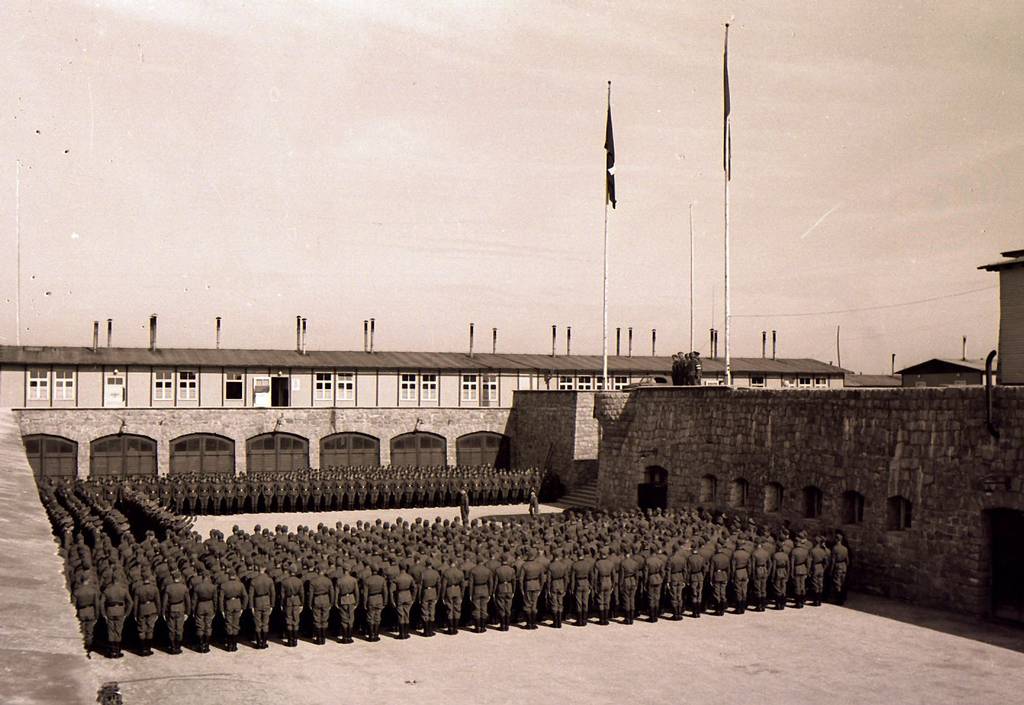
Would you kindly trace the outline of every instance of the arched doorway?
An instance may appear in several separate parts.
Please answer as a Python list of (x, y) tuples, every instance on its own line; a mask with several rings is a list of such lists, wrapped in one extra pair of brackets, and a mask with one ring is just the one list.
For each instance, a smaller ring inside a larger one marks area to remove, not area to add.
[(207, 474), (233, 474), (235, 466), (234, 449), (234, 441), (217, 435), (200, 433), (182, 436), (170, 442), (170, 474), (202, 473)]
[(648, 466), (644, 473), (644, 482), (638, 484), (637, 493), (637, 502), (640, 509), (663, 509), (667, 508), (668, 471), (660, 466)]
[(274, 432), (258, 435), (247, 440), (247, 472), (257, 473), (262, 472), (287, 472), (309, 468), (308, 440), (303, 437), (286, 433)]
[(457, 464), (463, 466), (474, 466), (489, 465), (499, 468), (507, 468), (509, 464), (509, 438), (502, 434), (491, 432), (475, 432), (459, 437), (456, 442)]
[(1024, 512), (1010, 509), (994, 509), (986, 512), (991, 548), (991, 609), (993, 617), (1024, 623), (1024, 543), (1020, 540), (1024, 533)]
[(78, 447), (76, 442), (57, 436), (41, 434), (24, 436), (23, 441), (28, 461), (33, 471), (34, 476), (38, 478), (75, 478), (77, 474), (77, 457)]
[(324, 468), (332, 466), (341, 467), (370, 466), (380, 466), (380, 442), (378, 438), (361, 433), (345, 432), (327, 436), (321, 439), (320, 446), (320, 467)]
[(444, 437), (435, 434), (424, 432), (411, 432), (394, 437), (391, 441), (391, 466), (443, 466), (447, 464), (446, 449), (446, 441)]
[(116, 434), (97, 439), (91, 442), (90, 464), (90, 478), (105, 477), (121, 477), (138, 475), (153, 476), (157, 475), (156, 440), (144, 436), (129, 434)]

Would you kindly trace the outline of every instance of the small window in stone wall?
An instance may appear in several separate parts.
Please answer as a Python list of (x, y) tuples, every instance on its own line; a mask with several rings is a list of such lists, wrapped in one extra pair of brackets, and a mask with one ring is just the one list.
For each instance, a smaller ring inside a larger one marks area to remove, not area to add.
[(863, 522), (865, 496), (858, 492), (850, 490), (843, 493), (842, 498), (842, 523), (847, 524), (858, 524)]
[(894, 531), (899, 531), (911, 528), (912, 522), (912, 503), (907, 499), (901, 496), (894, 496), (887, 499), (887, 529)]
[(775, 482), (771, 482), (766, 485), (764, 501), (764, 512), (769, 513), (780, 512), (782, 508), (784, 492), (784, 487), (779, 483)]
[(730, 483), (729, 506), (736, 508), (741, 508), (746, 506), (748, 493), (749, 483), (744, 478), (736, 478)]
[(808, 486), (803, 489), (804, 518), (816, 518), (820, 516), (822, 512), (823, 496), (821, 489), (815, 486)]
[(701, 478), (699, 497), (699, 501), (703, 503), (715, 503), (717, 494), (717, 479), (715, 475), (708, 474)]

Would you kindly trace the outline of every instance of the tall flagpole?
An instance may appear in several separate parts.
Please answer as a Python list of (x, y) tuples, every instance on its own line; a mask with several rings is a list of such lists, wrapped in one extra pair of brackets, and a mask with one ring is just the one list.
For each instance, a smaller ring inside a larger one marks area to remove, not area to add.
[(725, 39), (723, 59), (724, 101), (724, 132), (723, 137), (724, 165), (724, 276), (725, 336), (725, 356), (724, 360), (725, 374), (725, 384), (731, 386), (732, 381), (731, 368), (730, 341), (730, 207), (729, 185), (731, 174), (731, 111), (728, 70), (728, 34), (729, 24), (725, 23)]
[(694, 346), (693, 336), (694, 334), (694, 301), (693, 297), (694, 279), (694, 247), (693, 224), (693, 203), (689, 203), (689, 241), (690, 249), (689, 272), (689, 344), (688, 351), (694, 351)]
[[(607, 390), (608, 386), (608, 264), (609, 260), (608, 253), (609, 246), (608, 235), (608, 209), (609, 197), (608, 178), (614, 174), (614, 162), (606, 175), (606, 197), (604, 201), (603, 255), (603, 300), (602, 363), (602, 389)], [(610, 149), (608, 143), (611, 132), (610, 101), (611, 81), (608, 81), (607, 96), (607, 105), (606, 150)]]
[(15, 205), (16, 227), (16, 331), (15, 342), (17, 346), (20, 346), (20, 337), (21, 327), (20, 323), (21, 285), (21, 249), (20, 226), (20, 182), (21, 162), (19, 158), (16, 162), (16, 201)]

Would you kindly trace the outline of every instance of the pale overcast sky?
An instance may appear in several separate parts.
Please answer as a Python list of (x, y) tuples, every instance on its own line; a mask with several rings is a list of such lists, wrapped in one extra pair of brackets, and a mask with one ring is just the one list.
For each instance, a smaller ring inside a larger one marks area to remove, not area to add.
[[(968, 335), (970, 357), (980, 357), (997, 344), (997, 276), (975, 268), (1024, 243), (1024, 35), (1024, 4), (932, 2), (727, 3), (715, 2), (309, 2), (117, 1), (78, 3), (9, 0), (2, 5), (0, 234), (0, 343), (15, 342), (16, 162), (22, 161), (19, 214), (22, 243), (22, 343), (88, 345), (92, 319), (115, 319), (115, 345), (146, 345), (148, 314), (159, 313), (161, 346), (213, 346), (213, 317), (223, 315), (225, 347), (292, 347), (296, 313), (309, 317), (309, 348), (360, 349), (363, 318), (375, 316), (380, 349), (465, 350), (471, 320), (481, 348), (490, 349), (490, 327), (499, 327), (499, 352), (548, 351), (551, 323), (573, 327), (573, 353), (600, 353), (605, 90), (612, 80), (619, 205), (611, 214), (610, 326), (635, 327), (637, 352), (649, 353), (652, 326), (662, 355), (683, 349), (688, 343), (688, 203), (696, 202), (695, 343), (705, 353), (711, 318), (722, 329), (722, 23), (736, 13), (730, 40), (733, 118), (732, 243), (734, 355), (760, 355), (760, 330), (778, 329), (780, 356), (835, 360), (835, 327), (842, 325), (844, 367), (876, 373), (930, 356), (959, 356), (961, 335)], [(813, 316), (778, 315), (871, 308), (930, 299), (922, 304)]]

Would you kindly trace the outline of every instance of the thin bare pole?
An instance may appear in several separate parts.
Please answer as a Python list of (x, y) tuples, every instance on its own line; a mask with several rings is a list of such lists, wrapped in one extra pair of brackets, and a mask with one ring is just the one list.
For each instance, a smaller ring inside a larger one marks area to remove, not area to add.
[(689, 274), (689, 351), (694, 351), (694, 299), (693, 295), (694, 283), (694, 246), (693, 223), (693, 203), (689, 203), (689, 239), (690, 249)]
[(21, 161), (16, 159), (16, 202), (15, 206), (16, 230), (16, 332), (15, 341), (16, 345), (20, 346), (20, 340), (21, 326), (20, 322), (21, 314), (21, 248), (20, 225), (20, 183)]

